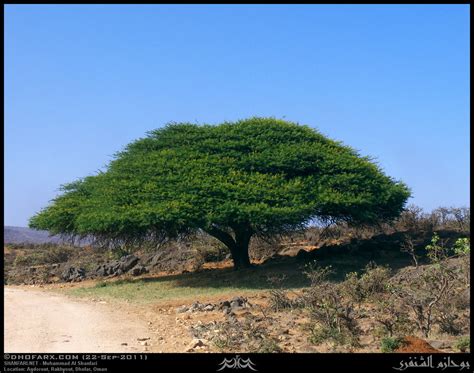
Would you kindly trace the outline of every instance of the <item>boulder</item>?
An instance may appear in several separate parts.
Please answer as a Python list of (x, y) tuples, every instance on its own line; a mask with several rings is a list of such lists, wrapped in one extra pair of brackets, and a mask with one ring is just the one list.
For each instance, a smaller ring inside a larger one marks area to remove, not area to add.
[(82, 268), (78, 268), (70, 266), (70, 267), (65, 268), (61, 275), (61, 279), (68, 282), (81, 281), (86, 278), (85, 277), (85, 270)]
[(97, 267), (94, 272), (97, 276), (106, 276), (108, 275), (107, 268), (105, 264), (104, 264)]
[(224, 301), (219, 303), (219, 310), (223, 310), (227, 308), (230, 308), (231, 306), (229, 301)]
[(178, 313), (183, 313), (188, 311), (188, 307), (184, 305), (182, 306), (177, 308), (176, 311)]
[(235, 297), (230, 301), (230, 305), (231, 309), (234, 309), (244, 307), (247, 305), (247, 299), (243, 297)]
[(119, 267), (124, 273), (129, 271), (131, 269), (138, 263), (139, 259), (139, 258), (134, 255), (130, 254), (132, 255), (128, 255), (121, 258), (119, 262), (120, 263)]
[(153, 267), (159, 264), (162, 260), (166, 254), (164, 251), (161, 251), (152, 256), (153, 257), (149, 260), (149, 264), (152, 268)]
[(136, 265), (136, 266), (132, 268), (131, 273), (134, 276), (138, 276), (140, 275), (148, 272), (147, 268), (141, 265)]
[[(139, 260), (139, 258), (132, 254), (121, 257), (119, 260), (114, 260), (99, 266), (95, 269), (94, 274), (97, 276), (117, 276), (126, 273), (136, 266)], [(137, 271), (141, 271), (141, 273), (144, 273), (142, 269), (137, 269)]]

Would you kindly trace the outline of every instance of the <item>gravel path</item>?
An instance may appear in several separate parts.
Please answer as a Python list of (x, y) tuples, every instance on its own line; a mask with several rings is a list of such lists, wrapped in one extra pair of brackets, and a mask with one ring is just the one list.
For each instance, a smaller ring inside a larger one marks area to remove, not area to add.
[(30, 290), (5, 286), (4, 291), (4, 331), (5, 352), (39, 352), (43, 353), (68, 352), (147, 352), (146, 341), (139, 341), (150, 337), (150, 332), (145, 323), (119, 309), (114, 308), (107, 304), (95, 303), (73, 299), (43, 291)]

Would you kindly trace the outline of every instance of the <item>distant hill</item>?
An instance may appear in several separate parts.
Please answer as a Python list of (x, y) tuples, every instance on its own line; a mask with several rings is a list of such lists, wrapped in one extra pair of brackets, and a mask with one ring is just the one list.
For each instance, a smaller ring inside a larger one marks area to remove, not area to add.
[[(4, 243), (33, 243), (37, 244), (46, 243), (59, 243), (64, 241), (58, 236), (49, 236), (49, 233), (46, 231), (39, 231), (24, 227), (20, 227), (4, 226)], [(82, 242), (81, 246), (88, 243), (86, 242)]]

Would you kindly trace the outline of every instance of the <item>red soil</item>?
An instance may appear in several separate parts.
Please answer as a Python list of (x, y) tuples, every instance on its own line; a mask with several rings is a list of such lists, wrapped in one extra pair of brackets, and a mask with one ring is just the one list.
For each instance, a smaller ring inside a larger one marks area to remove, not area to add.
[(411, 336), (406, 336), (402, 344), (395, 352), (410, 353), (438, 353), (442, 352), (433, 347), (425, 341), (417, 337)]

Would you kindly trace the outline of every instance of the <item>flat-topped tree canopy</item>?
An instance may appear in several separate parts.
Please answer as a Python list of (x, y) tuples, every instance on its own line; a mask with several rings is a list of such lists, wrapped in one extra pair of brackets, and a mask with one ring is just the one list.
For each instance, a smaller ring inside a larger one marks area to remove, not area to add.
[(406, 185), (385, 175), (370, 158), (360, 156), (354, 149), (327, 138), (312, 128), (283, 120), (253, 117), (249, 119), (215, 125), (199, 125), (188, 123), (171, 123), (162, 128), (149, 132), (146, 137), (130, 143), (109, 164), (106, 171), (63, 186), (62, 193), (48, 206), (30, 219), (30, 227), (48, 230), (52, 233), (76, 236), (92, 236), (107, 242), (135, 245), (145, 241), (157, 241), (200, 230), (204, 231), (220, 240), (230, 249), (236, 268), (249, 266), (248, 246), (252, 236), (288, 232), (301, 227), (314, 219), (344, 220), (353, 224), (370, 224), (395, 218), (400, 214), (410, 194)]

